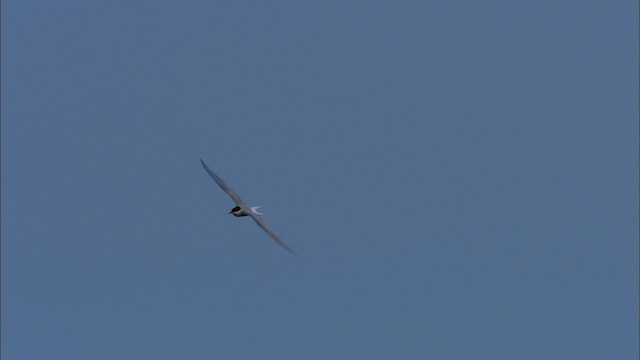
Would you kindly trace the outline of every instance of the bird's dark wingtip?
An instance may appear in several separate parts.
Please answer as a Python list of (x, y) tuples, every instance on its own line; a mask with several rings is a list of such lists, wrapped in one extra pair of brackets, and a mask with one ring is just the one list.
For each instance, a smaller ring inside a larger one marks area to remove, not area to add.
[(297, 252), (287, 246), (286, 244), (280, 243), (281, 246), (288, 252), (292, 255), (297, 255)]

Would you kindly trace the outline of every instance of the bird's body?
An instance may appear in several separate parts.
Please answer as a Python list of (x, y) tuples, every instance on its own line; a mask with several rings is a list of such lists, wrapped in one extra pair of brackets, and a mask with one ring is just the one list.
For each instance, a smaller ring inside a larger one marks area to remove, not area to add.
[(204, 168), (222, 190), (226, 192), (234, 201), (236, 205), (229, 213), (237, 217), (251, 216), (257, 225), (273, 238), (278, 244), (291, 253), (294, 254), (296, 253), (284, 243), (284, 241), (269, 228), (264, 221), (261, 215), (263, 215), (256, 210), (261, 206), (255, 206), (251, 207), (246, 205), (239, 195), (229, 188), (224, 181), (207, 166), (201, 158), (201, 162)]
[(251, 207), (247, 209), (240, 206), (237, 206), (232, 209), (229, 213), (237, 217), (250, 216), (252, 215), (250, 214), (263, 215), (256, 210), (262, 206), (257, 206)]

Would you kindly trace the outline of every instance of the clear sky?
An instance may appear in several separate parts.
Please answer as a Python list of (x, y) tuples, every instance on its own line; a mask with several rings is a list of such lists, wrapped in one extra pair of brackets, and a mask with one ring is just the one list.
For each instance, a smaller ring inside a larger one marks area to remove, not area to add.
[[(22, 0), (2, 3), (2, 359), (635, 359), (638, 355), (638, 7), (637, 1), (52, 1)], [(227, 215), (233, 204), (199, 165), (201, 157), (251, 205), (262, 205), (266, 220), (299, 255), (289, 255), (248, 219)]]

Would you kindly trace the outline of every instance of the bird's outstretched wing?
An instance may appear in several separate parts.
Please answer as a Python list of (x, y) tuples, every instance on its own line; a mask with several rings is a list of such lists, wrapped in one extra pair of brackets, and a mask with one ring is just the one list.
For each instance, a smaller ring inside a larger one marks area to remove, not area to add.
[(202, 159), (200, 159), (202, 164), (204, 168), (207, 172), (209, 174), (222, 190), (226, 192), (234, 201), (237, 206), (246, 207), (246, 205), (239, 195), (227, 186), (224, 181), (211, 170), (205, 163)]
[(258, 225), (261, 228), (268, 234), (281, 246), (289, 252), (295, 255), (296, 253), (289, 247), (286, 244), (271, 228), (267, 226), (263, 219), (260, 215), (253, 213), (248, 214), (251, 216)]

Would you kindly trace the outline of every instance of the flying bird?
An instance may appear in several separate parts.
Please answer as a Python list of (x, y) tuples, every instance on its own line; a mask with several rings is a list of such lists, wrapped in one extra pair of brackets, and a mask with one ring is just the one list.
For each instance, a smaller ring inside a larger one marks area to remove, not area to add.
[(238, 194), (226, 185), (224, 181), (211, 170), (202, 159), (200, 159), (204, 168), (222, 190), (224, 191), (232, 198), (236, 205), (229, 213), (237, 217), (250, 216), (257, 224), (257, 225), (273, 238), (278, 244), (292, 254), (296, 253), (289, 247), (284, 242), (270, 227), (268, 227), (260, 213), (256, 210), (262, 206), (258, 206), (249, 207), (246, 204)]

